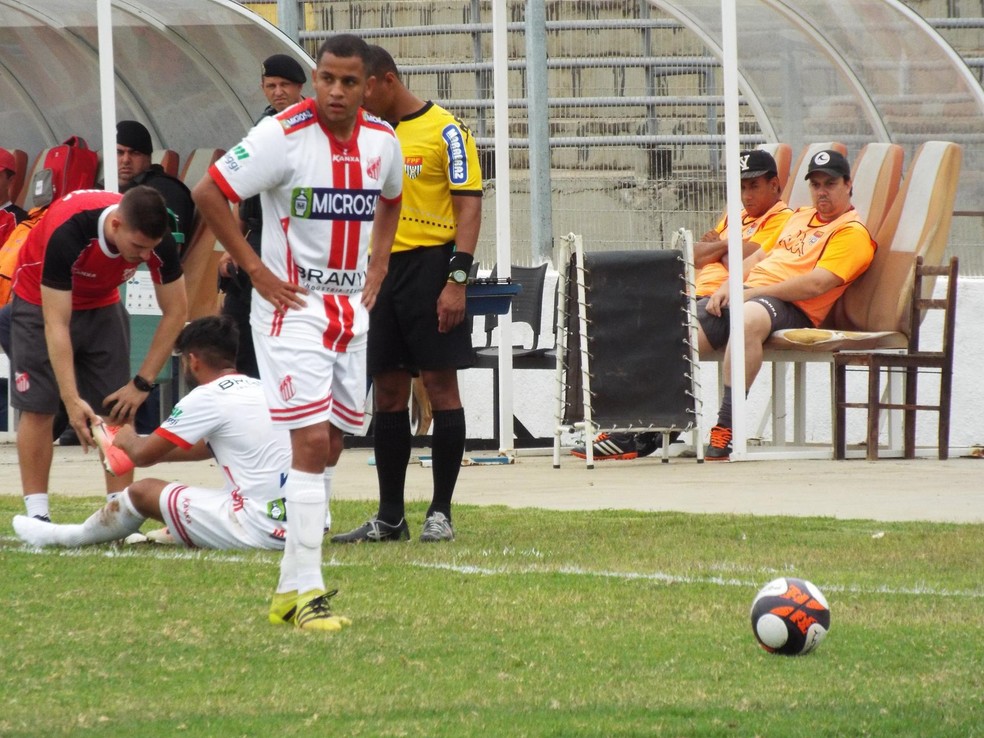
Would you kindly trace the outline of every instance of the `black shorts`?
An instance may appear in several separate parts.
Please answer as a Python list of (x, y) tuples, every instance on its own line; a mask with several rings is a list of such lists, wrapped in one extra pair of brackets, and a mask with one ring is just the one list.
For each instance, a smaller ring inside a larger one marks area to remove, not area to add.
[(405, 370), (416, 376), (422, 370), (462, 369), (474, 365), (474, 353), (471, 341), (471, 319), (467, 317), (449, 333), (438, 333), (437, 301), (447, 283), (449, 259), (454, 247), (448, 245), (439, 247), (428, 247), (392, 253), (389, 268), (370, 316), (368, 339), (367, 368), (370, 376), (386, 371)]
[[(130, 379), (130, 334), (129, 317), (121, 302), (106, 307), (72, 312), (70, 331), (78, 393), (98, 415), (109, 411), (102, 403), (107, 396), (124, 386)], [(11, 371), (14, 381), (11, 403), (18, 410), (53, 415), (59, 410), (60, 395), (46, 345), (42, 308), (15, 297), (12, 304), (11, 325)]]
[[(810, 328), (814, 327), (812, 322), (795, 304), (786, 302), (774, 297), (764, 296), (747, 301), (761, 304), (766, 307), (771, 319), (772, 331), (795, 328)], [(705, 297), (697, 301), (697, 318), (711, 346), (715, 349), (721, 349), (728, 341), (730, 334), (730, 309), (724, 308), (720, 317), (714, 316), (707, 313), (706, 306), (709, 298)]]

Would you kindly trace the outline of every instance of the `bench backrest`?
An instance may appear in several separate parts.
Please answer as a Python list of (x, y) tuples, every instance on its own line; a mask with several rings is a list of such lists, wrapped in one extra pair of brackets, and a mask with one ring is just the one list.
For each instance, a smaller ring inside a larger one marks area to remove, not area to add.
[(795, 165), (791, 170), (790, 177), (783, 190), (783, 198), (789, 207), (795, 209), (801, 207), (811, 206), (812, 202), (807, 181), (805, 179), (810, 161), (815, 154), (824, 150), (834, 150), (846, 156), (848, 151), (844, 144), (837, 142), (821, 142), (806, 145), (796, 161)]
[(167, 175), (178, 178), (179, 173), (179, 165), (180, 159), (179, 155), (176, 151), (169, 149), (156, 149), (152, 151), (151, 164), (159, 164)]
[(20, 195), (26, 180), (28, 157), (25, 151), (18, 149), (11, 149), (10, 152), (13, 156), (16, 168), (9, 184), (8, 195), (11, 202), (17, 203), (22, 200)]
[(899, 189), (903, 166), (904, 150), (899, 144), (877, 142), (866, 144), (859, 153), (852, 166), (852, 182), (853, 188), (852, 203), (871, 234), (876, 233), (894, 201)]
[[(832, 311), (834, 326), (842, 330), (893, 331), (909, 334), (909, 319), (916, 257), (921, 255), (927, 265), (935, 266), (941, 263), (947, 245), (962, 157), (961, 146), (951, 142), (929, 141), (918, 148), (909, 166), (900, 190), (883, 222), (874, 236), (878, 246), (871, 266), (845, 292)], [(935, 279), (924, 279), (923, 290), (931, 294)]]
[(785, 190), (789, 178), (792, 156), (792, 149), (789, 144), (781, 143), (765, 143), (757, 146), (758, 149), (763, 150), (772, 155), (777, 165), (777, 173), (781, 190)]

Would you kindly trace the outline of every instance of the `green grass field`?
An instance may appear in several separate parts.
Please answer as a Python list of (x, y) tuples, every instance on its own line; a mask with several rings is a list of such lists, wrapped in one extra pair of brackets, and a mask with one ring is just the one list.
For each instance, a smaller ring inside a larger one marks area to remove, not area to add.
[[(1, 735), (6, 736), (954, 736), (984, 736), (984, 599), (983, 526), (631, 512), (559, 512), (469, 507), (456, 508), (457, 541), (449, 545), (411, 543), (341, 547), (325, 544), (326, 578), (342, 591), (333, 603), (354, 622), (340, 634), (306, 633), (266, 623), (267, 599), (275, 583), (279, 553), (204, 552), (164, 547), (95, 547), (78, 550), (30, 550), (14, 539), (9, 518), (23, 509), (19, 497), (0, 497), (0, 547), (5, 615), (0, 644)], [(832, 631), (817, 651), (805, 657), (770, 656), (755, 644), (747, 614), (759, 586), (782, 574), (810, 579), (823, 589), (832, 608)], [(81, 520), (101, 503), (99, 499), (60, 499), (54, 505), (59, 521)], [(371, 503), (332, 503), (337, 531), (362, 523)], [(415, 505), (408, 516), (417, 534), (425, 509)]]

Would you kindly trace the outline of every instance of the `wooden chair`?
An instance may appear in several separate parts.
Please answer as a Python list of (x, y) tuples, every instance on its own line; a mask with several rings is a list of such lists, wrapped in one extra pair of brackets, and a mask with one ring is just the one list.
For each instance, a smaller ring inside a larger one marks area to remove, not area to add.
[[(946, 266), (929, 266), (924, 264), (922, 256), (917, 256), (909, 325), (909, 345), (904, 353), (878, 352), (839, 352), (834, 355), (835, 379), (835, 405), (836, 417), (834, 431), (835, 459), (846, 458), (846, 408), (867, 409), (867, 460), (878, 459), (879, 429), (879, 414), (882, 409), (903, 410), (903, 441), (905, 458), (910, 459), (915, 457), (916, 411), (938, 412), (938, 457), (942, 460), (948, 459), (949, 430), (954, 347), (954, 335), (958, 269), (958, 258), (953, 256)], [(924, 350), (920, 344), (920, 328), (924, 314), (927, 310), (943, 310), (942, 344), (939, 350)], [(846, 398), (846, 373), (850, 366), (868, 371), (867, 402), (848, 402)], [(898, 403), (882, 400), (881, 381), (882, 369), (888, 373), (901, 370), (905, 379), (904, 402)], [(917, 390), (919, 373), (925, 370), (939, 373), (939, 400), (931, 404), (919, 403)], [(924, 291), (923, 276), (944, 276), (948, 279), (945, 299), (935, 299)]]
[(794, 166), (790, 171), (790, 177), (783, 190), (783, 199), (790, 208), (796, 209), (800, 207), (810, 206), (812, 202), (809, 191), (809, 186), (805, 179), (811, 158), (820, 151), (827, 150), (834, 150), (847, 156), (847, 149), (844, 144), (837, 142), (821, 142), (806, 145), (800, 154)]

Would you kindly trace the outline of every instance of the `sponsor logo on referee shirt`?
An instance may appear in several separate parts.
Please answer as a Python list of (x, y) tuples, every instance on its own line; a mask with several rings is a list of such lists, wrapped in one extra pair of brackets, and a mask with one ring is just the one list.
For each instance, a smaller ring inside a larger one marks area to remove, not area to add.
[(322, 188), (293, 188), (291, 212), (292, 217), (321, 220), (373, 221), (379, 190)]
[(461, 132), (457, 126), (448, 124), (441, 132), (446, 144), (449, 161), (449, 178), (452, 184), (459, 185), (466, 183), (468, 178), (467, 158), (465, 152), (464, 140)]

